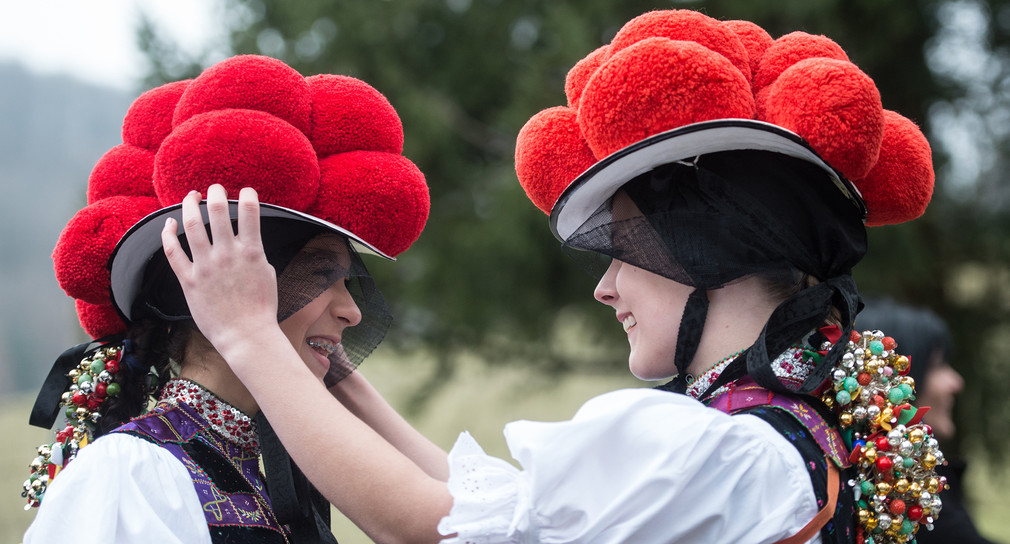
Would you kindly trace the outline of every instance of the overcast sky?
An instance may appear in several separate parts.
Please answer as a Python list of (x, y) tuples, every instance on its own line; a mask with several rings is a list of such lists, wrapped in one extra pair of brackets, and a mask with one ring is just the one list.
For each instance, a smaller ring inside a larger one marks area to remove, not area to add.
[(152, 15), (155, 21), (172, 37), (196, 51), (205, 43), (222, 40), (217, 14), (220, 4), (219, 0), (0, 0), (0, 62), (15, 61), (34, 71), (47, 74), (69, 74), (92, 83), (133, 91), (143, 75), (143, 59), (136, 46), (135, 29), (140, 10)]

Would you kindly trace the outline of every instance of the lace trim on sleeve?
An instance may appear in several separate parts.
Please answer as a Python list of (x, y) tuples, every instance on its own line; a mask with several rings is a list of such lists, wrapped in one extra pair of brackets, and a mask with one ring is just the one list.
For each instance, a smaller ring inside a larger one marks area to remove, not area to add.
[(477, 542), (489, 544), (521, 543), (526, 541), (521, 535), (529, 534), (530, 524), (528, 487), (522, 479), (520, 471), (505, 461), (487, 455), (469, 433), (463, 432), (448, 455), (450, 473), (448, 488), (454, 500), (450, 514), (441, 520), (438, 527), (440, 534), (457, 534), (444, 540), (443, 544), (471, 544)]

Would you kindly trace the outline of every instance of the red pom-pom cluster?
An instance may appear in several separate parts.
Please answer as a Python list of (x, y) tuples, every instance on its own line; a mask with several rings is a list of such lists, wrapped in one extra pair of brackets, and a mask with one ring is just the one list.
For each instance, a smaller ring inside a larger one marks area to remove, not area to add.
[(609, 154), (661, 132), (702, 121), (720, 119), (756, 119), (777, 125), (802, 136), (825, 161), (855, 183), (866, 201), (869, 226), (907, 221), (922, 214), (931, 196), (934, 179), (931, 154), (924, 136), (912, 122), (884, 109), (874, 81), (851, 62), (841, 46), (826, 37), (794, 32), (773, 40), (762, 28), (748, 21), (720, 21), (691, 10), (665, 10), (646, 13), (626, 23), (610, 43), (590, 53), (570, 70), (564, 84), (568, 107), (548, 108), (533, 117), (519, 133), (516, 148), (516, 170), (521, 183), (533, 203), (548, 215), (561, 193), (578, 175)]
[(243, 187), (255, 187), (262, 201), (306, 212), (346, 228), (391, 256), (406, 250), (419, 236), (428, 216), (430, 202), (424, 175), (402, 154), (403, 132), (399, 117), (385, 97), (365, 82), (342, 75), (318, 75), (306, 78), (279, 60), (255, 55), (234, 56), (207, 69), (197, 78), (163, 85), (139, 96), (127, 112), (122, 129), (123, 143), (111, 149), (97, 162), (88, 181), (88, 204), (65, 226), (53, 254), (57, 279), (66, 292), (75, 299), (81, 324), (93, 338), (124, 331), (125, 326), (111, 305), (107, 262), (116, 244), (125, 232), (148, 213), (179, 203), (191, 189), (204, 193), (211, 184), (220, 183), (234, 196)]

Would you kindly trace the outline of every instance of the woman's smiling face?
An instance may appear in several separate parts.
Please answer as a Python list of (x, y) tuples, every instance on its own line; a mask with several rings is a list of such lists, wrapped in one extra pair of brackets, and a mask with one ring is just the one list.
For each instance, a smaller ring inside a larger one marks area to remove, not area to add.
[(615, 309), (617, 318), (624, 326), (630, 347), (629, 368), (636, 377), (645, 380), (658, 380), (667, 378), (677, 373), (674, 361), (681, 318), (688, 299), (694, 288), (615, 259), (599, 283), (594, 294), (597, 300)]
[(285, 292), (296, 288), (297, 281), (293, 281), (293, 277), (309, 275), (314, 278), (333, 278), (332, 282), (321, 293), (281, 322), (280, 327), (300, 356), (313, 373), (321, 379), (329, 369), (332, 355), (342, 352), (340, 344), (344, 329), (358, 324), (361, 320), (361, 313), (347, 288), (348, 275), (351, 265), (351, 257), (345, 239), (335, 234), (321, 234), (310, 240), (278, 277), (279, 297), (296, 296), (302, 294)]

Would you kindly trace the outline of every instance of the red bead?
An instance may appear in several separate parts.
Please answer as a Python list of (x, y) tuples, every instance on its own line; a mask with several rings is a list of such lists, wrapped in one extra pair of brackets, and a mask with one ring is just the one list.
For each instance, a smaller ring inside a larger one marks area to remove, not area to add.
[(87, 395), (80, 391), (78, 391), (73, 394), (72, 401), (78, 406), (85, 406), (87, 403)]
[(854, 342), (858, 342), (861, 338), (861, 334), (854, 330), (852, 330), (850, 336), (850, 341)]
[(107, 393), (107, 384), (100, 382), (95, 386), (95, 396), (98, 398), (104, 398)]
[(883, 409), (883, 408), (885, 404), (883, 397), (879, 395), (874, 395), (871, 400), (872, 404), (873, 404), (879, 408)]
[(890, 445), (887, 438), (882, 436), (876, 440), (876, 446), (877, 450), (886, 452), (890, 450)]
[(93, 411), (98, 409), (101, 405), (102, 401), (97, 398), (92, 396), (87, 399), (87, 408)]
[(899, 515), (905, 512), (906, 506), (904, 502), (900, 499), (896, 499), (890, 502), (890, 512), (895, 515)]
[(882, 343), (885, 350), (894, 350), (897, 345), (895, 340), (891, 337), (885, 337), (882, 339)]
[(912, 504), (908, 509), (907, 518), (912, 521), (917, 521), (921, 519), (923, 514), (923, 510), (921, 506)]
[(119, 363), (114, 360), (110, 360), (106, 362), (105, 367), (107, 371), (114, 375), (119, 372)]
[(866, 386), (871, 382), (872, 378), (870, 374), (866, 372), (860, 372), (857, 377), (857, 382), (862, 386)]
[(879, 472), (887, 473), (892, 469), (893, 463), (890, 458), (884, 456), (882, 457), (878, 457), (876, 461), (876, 465)]

